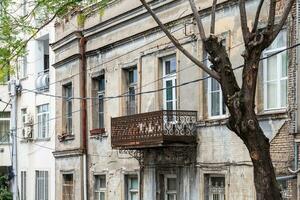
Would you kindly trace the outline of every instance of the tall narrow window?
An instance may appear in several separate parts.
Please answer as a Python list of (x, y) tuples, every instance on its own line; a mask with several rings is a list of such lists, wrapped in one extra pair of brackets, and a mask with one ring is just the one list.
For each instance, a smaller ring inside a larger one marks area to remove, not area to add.
[(21, 196), (21, 200), (26, 200), (27, 184), (27, 182), (26, 171), (21, 171), (21, 192), (20, 190)]
[(106, 198), (106, 176), (104, 175), (96, 175), (95, 178), (95, 189), (94, 191), (95, 195), (94, 193), (95, 197), (94, 200), (105, 200)]
[(72, 90), (72, 84), (66, 84), (68, 85), (64, 85), (64, 92), (65, 96), (64, 105), (64, 113), (66, 130), (66, 134), (73, 134), (72, 129), (72, 95), (73, 97)]
[(126, 197), (127, 199), (125, 200), (138, 200), (139, 198), (138, 194), (139, 190), (139, 185), (138, 176), (136, 175), (127, 175), (126, 178), (127, 192)]
[(41, 139), (48, 138), (49, 136), (49, 111), (48, 104), (46, 104), (44, 105), (38, 106), (37, 108), (38, 126), (38, 133), (37, 138)]
[(163, 106), (165, 110), (176, 110), (177, 106), (176, 99), (177, 94), (176, 93), (176, 57), (174, 56), (169, 56), (171, 57), (166, 57), (162, 59), (163, 63), (163, 86), (164, 90), (163, 94)]
[(136, 99), (136, 95), (137, 77), (137, 67), (132, 67), (126, 70), (127, 80), (127, 89), (126, 87), (128, 94), (126, 104), (127, 115), (129, 115), (136, 114), (137, 108)]
[(73, 174), (63, 174), (63, 185), (62, 198), (63, 196), (62, 200), (74, 200), (74, 187)]
[(220, 175), (205, 175), (205, 200), (225, 200), (225, 177)]
[(35, 200), (48, 200), (48, 171), (36, 171), (35, 188)]
[(23, 56), (19, 58), (18, 61), (18, 66), (19, 74), (20, 78), (25, 78), (27, 75), (27, 56)]
[(177, 198), (177, 180), (176, 175), (165, 175), (165, 199), (168, 200), (176, 200)]
[(271, 55), (281, 50), (286, 48), (287, 44), (287, 40), (286, 31), (284, 30), (279, 33), (277, 37), (269, 47), (263, 52), (263, 57), (271, 56), (263, 61), (264, 68), (263, 66), (264, 72), (264, 106), (265, 110), (275, 109), (286, 108), (287, 104), (287, 78), (288, 80), (287, 71), (287, 51), (275, 55)]
[(6, 143), (10, 141), (10, 112), (0, 112), (0, 143)]
[(101, 75), (98, 80), (98, 98), (99, 100), (98, 104), (99, 102), (98, 109), (98, 128), (104, 128), (104, 105), (105, 89), (105, 79), (104, 75)]
[(22, 136), (25, 137), (26, 137), (26, 131), (25, 126), (26, 120), (27, 110), (28, 109), (25, 108), (21, 109), (21, 113), (22, 125), (23, 129), (22, 127)]
[[(223, 96), (220, 84), (214, 79), (213, 78), (209, 78), (208, 80), (207, 89), (208, 113), (209, 117), (215, 117), (222, 116), (226, 114), (226, 106), (223, 99)], [(205, 64), (206, 62), (206, 66), (211, 67), (212, 63), (208, 60), (208, 55), (206, 51), (204, 54), (204, 56), (206, 59)], [(225, 44), (225, 40), (223, 40), (222, 42), (224, 46)]]

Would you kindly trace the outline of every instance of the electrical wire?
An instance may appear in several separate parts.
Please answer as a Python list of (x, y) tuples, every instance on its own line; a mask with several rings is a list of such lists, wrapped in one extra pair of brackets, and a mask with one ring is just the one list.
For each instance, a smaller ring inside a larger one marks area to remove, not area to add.
[[(296, 44), (281, 50), (268, 55), (268, 56), (263, 57), (259, 60), (263, 60), (271, 57), (288, 50), (296, 47), (300, 45), (300, 43), (298, 43)], [(210, 76), (206, 76), (206, 77), (193, 80), (194, 81), (189, 81), (181, 84), (170, 87), (168, 87), (168, 90), (170, 88), (176, 88), (184, 86), (190, 84), (205, 80), (209, 78), (210, 78)], [(141, 92), (134, 95), (140, 95), (158, 92), (163, 90), (167, 89), (167, 88), (160, 88), (160, 89), (143, 92)], [(118, 96), (104, 97), (103, 99), (110, 99), (121, 98), (127, 96), (131, 96), (129, 95), (116, 95)], [(60, 115), (62, 116), (57, 116), (46, 121), (51, 121), (64, 116), (65, 115)], [(69, 99), (67, 98), (62, 96), (54, 95), (49, 96), (51, 97), (60, 98), (64, 98)], [(241, 65), (239, 66), (232, 69), (235, 70), (242, 68), (245, 65)], [(56, 150), (45, 146), (36, 144), (38, 146), (53, 150)], [(76, 99), (94, 99), (94, 97), (82, 98), (77, 97)], [(74, 111), (73, 110), (72, 114), (81, 111), (81, 109), (78, 110)], [(34, 123), (33, 126), (36, 125), (40, 124), (39, 121), (38, 123)], [(16, 129), (22, 129), (25, 127), (20, 127)], [(48, 94), (41, 93), (44, 95), (48, 96)], [(33, 91), (29, 90), (29, 92), (31, 92), (36, 93)], [(65, 116), (69, 115), (70, 114), (66, 114)], [(97, 97), (96, 99), (101, 99)], [(18, 137), (18, 138), (22, 138), (23, 139), (22, 137)], [(194, 66), (196, 65), (191, 65)]]

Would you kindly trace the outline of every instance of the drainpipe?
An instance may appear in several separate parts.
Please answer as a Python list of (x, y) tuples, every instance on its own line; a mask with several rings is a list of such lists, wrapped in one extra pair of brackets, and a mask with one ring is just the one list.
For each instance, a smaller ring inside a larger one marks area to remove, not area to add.
[(79, 66), (80, 70), (79, 69), (80, 77), (80, 92), (82, 99), (80, 100), (81, 114), (81, 127), (82, 137), (81, 148), (83, 152), (83, 162), (82, 166), (83, 172), (83, 190), (84, 200), (88, 200), (88, 189), (89, 185), (88, 178), (88, 161), (87, 154), (88, 156), (87, 135), (87, 116), (86, 95), (86, 57), (85, 53), (86, 47), (86, 39), (81, 33), (80, 44), (79, 42), (80, 56)]

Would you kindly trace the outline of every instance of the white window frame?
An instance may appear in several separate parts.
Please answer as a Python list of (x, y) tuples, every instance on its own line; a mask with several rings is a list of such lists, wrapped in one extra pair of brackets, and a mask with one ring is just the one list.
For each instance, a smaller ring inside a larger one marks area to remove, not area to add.
[[(225, 108), (225, 112), (223, 115), (224, 104), (223, 93), (221, 87), (221, 86), (216, 80), (212, 78), (208, 78), (207, 91), (207, 99), (208, 111), (208, 115), (210, 119), (214, 119), (223, 118), (227, 116), (227, 108)], [(219, 115), (212, 115), (212, 94), (215, 93), (219, 93), (220, 96), (219, 101)], [(216, 81), (219, 86), (219, 90), (215, 90), (213, 91), (211, 90), (213, 81)], [(209, 69), (210, 68), (212, 64), (209, 60), (208, 58), (208, 54), (206, 51), (205, 55), (206, 61), (206, 65)]]
[[(38, 130), (37, 139), (44, 139), (49, 138), (49, 104), (45, 104), (37, 106), (37, 112), (38, 126)], [(47, 106), (47, 111), (45, 111), (39, 112), (39, 108), (44, 106)], [(45, 117), (45, 124), (43, 124), (43, 117)]]
[[(281, 89), (281, 81), (286, 80), (288, 80), (288, 71), (286, 76), (282, 78), (282, 54), (286, 54), (286, 57), (288, 61), (287, 55), (288, 57), (287, 52), (283, 52), (272, 56), (276, 56), (277, 60), (277, 64), (276, 68), (277, 72), (277, 76), (275, 80), (268, 80), (267, 82), (267, 77), (268, 69), (267, 71), (268, 65), (268, 59), (264, 59), (263, 62), (263, 84), (264, 90), (263, 88), (264, 94), (264, 110), (267, 111), (278, 110), (282, 110), (287, 108), (287, 105), (283, 106), (281, 106), (281, 94), (282, 96)], [(277, 88), (277, 96), (275, 97), (270, 97), (272, 98), (276, 98), (277, 100), (277, 104), (276, 106), (272, 108), (268, 108), (268, 93), (267, 84), (271, 82), (276, 82)], [(263, 57), (270, 55), (282, 50), (286, 49), (287, 45), (286, 43), (285, 46), (280, 47), (272, 49), (266, 50), (263, 53)], [(282, 33), (285, 34), (284, 37), (287, 37), (286, 30), (282, 30), (281, 34)], [(288, 63), (286, 63), (287, 67), (288, 69)]]
[[(47, 171), (36, 170), (35, 173), (35, 200), (49, 200), (49, 172)], [(40, 195), (40, 190), (42, 191)], [(42, 188), (44, 189), (41, 189)]]
[[(127, 181), (127, 195), (126, 199), (128, 200), (132, 200), (131, 199), (133, 193), (137, 194), (139, 200), (139, 179), (138, 175), (130, 174), (128, 175), (126, 175)], [(130, 188), (131, 184), (131, 182), (133, 178), (136, 179), (137, 179), (138, 183), (138, 188), (134, 189)]]
[[(73, 122), (74, 124), (73, 117), (73, 83), (71, 82), (64, 85), (63, 86), (63, 91), (66, 98), (64, 99), (64, 103), (63, 101), (65, 107), (63, 111), (64, 111), (63, 113), (65, 121), (64, 126), (65, 124), (65, 130), (67, 135), (73, 135)], [(71, 93), (69, 97), (68, 94), (69, 96), (68, 92), (69, 88)], [(70, 108), (69, 106), (70, 104)]]
[[(5, 135), (0, 135), (0, 137), (3, 137), (3, 138), (0, 138), (1, 140), (0, 139), (0, 144), (6, 144), (11, 142), (10, 133), (10, 129), (9, 127), (7, 134), (8, 135), (3, 136)], [(0, 116), (0, 121), (8, 121), (10, 124), (10, 120), (12, 119), (8, 118), (1, 118)], [(6, 136), (8, 138), (7, 141), (2, 142), (2, 139), (5, 138)], [(11, 113), (9, 112), (3, 112), (6, 113)], [(10, 128), (10, 125), (9, 126)]]
[[(177, 88), (175, 87), (172, 88), (172, 93), (173, 95), (172, 100), (167, 101), (166, 99), (167, 97), (167, 92), (166, 85), (167, 81), (171, 81), (172, 82), (172, 86), (176, 86), (178, 84), (176, 83), (177, 79), (176, 75), (177, 73), (177, 64), (176, 55), (171, 55), (173, 56), (169, 56), (162, 58), (163, 66), (163, 89), (164, 87), (163, 94), (163, 109), (166, 110), (167, 110), (167, 104), (168, 102), (172, 102), (173, 111), (177, 109)], [(170, 61), (170, 63), (172, 59), (175, 59), (176, 65), (176, 71), (170, 74), (166, 74), (166, 64), (165, 66), (166, 61)]]
[[(97, 185), (94, 186), (94, 196), (95, 194), (94, 200), (101, 200), (100, 198), (101, 196), (100, 194), (103, 193), (104, 193), (104, 200), (106, 200), (107, 183), (106, 179), (106, 175), (100, 174), (96, 174), (98, 175), (94, 175), (95, 185), (96, 183), (96, 177), (99, 177), (101, 180), (101, 177), (105, 177), (105, 187), (103, 188), (101, 188), (101, 184), (100, 183), (100, 188), (96, 188), (95, 186)], [(99, 199), (96, 199), (96, 194), (98, 194), (99, 192), (99, 198)]]
[[(174, 195), (174, 194), (176, 195), (175, 200), (179, 199), (178, 198), (177, 183), (177, 176), (174, 174), (168, 174), (164, 175), (164, 184), (165, 192), (164, 190), (165, 195), (165, 199), (168, 199), (168, 195)], [(176, 190), (168, 190), (168, 185), (166, 184), (168, 184), (167, 180), (172, 178), (173, 180), (175, 177), (176, 181)]]
[(23, 170), (22, 172), (21, 170), (21, 189), (20, 194), (21, 192), (20, 196), (20, 200), (26, 200), (27, 198), (26, 199), (27, 195), (27, 172)]
[(22, 56), (18, 58), (18, 66), (19, 74), (21, 79), (24, 78), (28, 77), (27, 76), (27, 69), (28, 71), (27, 64), (27, 56), (25, 55), (26, 56)]

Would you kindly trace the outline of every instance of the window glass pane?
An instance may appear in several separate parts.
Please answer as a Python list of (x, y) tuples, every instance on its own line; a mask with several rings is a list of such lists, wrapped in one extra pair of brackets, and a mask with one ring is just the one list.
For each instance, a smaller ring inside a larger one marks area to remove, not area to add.
[(280, 54), (282, 60), (281, 69), (281, 77), (287, 77), (287, 56), (286, 52), (284, 52)]
[(100, 200), (105, 200), (105, 193), (104, 192), (100, 192)]
[(131, 178), (131, 182), (130, 180), (131, 183), (130, 188), (133, 189), (138, 189), (138, 178)]
[(220, 92), (214, 92), (212, 93), (211, 94), (211, 114), (212, 116), (216, 116), (220, 115)]
[(167, 190), (176, 190), (176, 178), (167, 178)]
[(274, 80), (278, 79), (277, 78), (277, 56), (273, 56), (267, 59), (267, 81)]
[(170, 65), (171, 65), (170, 61), (165, 61), (165, 72), (166, 76), (168, 74), (170, 74)]
[(283, 80), (281, 80), (281, 85), (280, 83), (281, 91), (281, 95), (280, 93), (281, 99), (281, 107), (286, 107), (287, 105), (287, 79)]
[(171, 59), (170, 64), (170, 73), (175, 73), (176, 71), (176, 58), (175, 57)]
[(168, 200), (176, 200), (176, 194), (168, 194), (167, 197)]
[(267, 108), (276, 108), (277, 106), (277, 86), (276, 82), (269, 82), (266, 84), (267, 90), (267, 97), (268, 95), (267, 102)]
[(138, 200), (138, 193), (136, 192), (131, 192), (130, 199), (131, 200)]
[(99, 87), (99, 91), (104, 91), (105, 89), (105, 82), (104, 75), (102, 75), (101, 77), (100, 75), (99, 84), (98, 82), (99, 86), (97, 87)]
[(173, 91), (172, 84), (172, 80), (168, 80), (170, 81), (166, 81), (166, 100), (168, 101), (169, 100), (173, 100)]
[(214, 79), (211, 79), (211, 91), (216, 91), (220, 90), (220, 86), (218, 82)]

